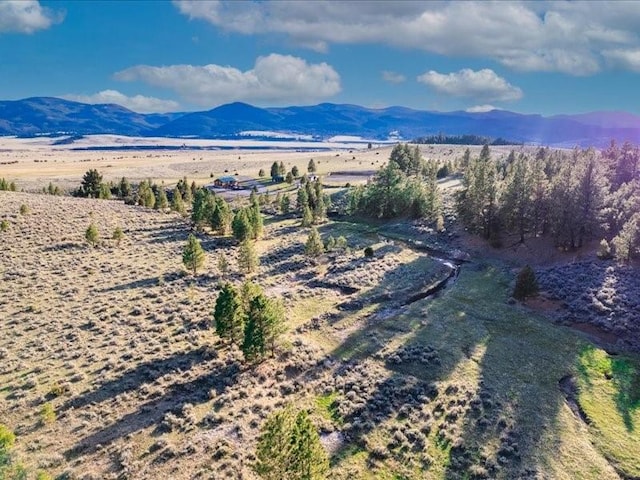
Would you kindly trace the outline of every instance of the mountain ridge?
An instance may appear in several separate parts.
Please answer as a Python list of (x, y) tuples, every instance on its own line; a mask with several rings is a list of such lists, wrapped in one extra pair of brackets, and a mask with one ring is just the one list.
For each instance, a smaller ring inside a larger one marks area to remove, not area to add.
[(371, 108), (350, 104), (321, 103), (317, 105), (261, 108), (241, 101), (225, 104), (206, 111), (141, 114), (116, 104), (88, 104), (52, 97), (31, 97), (20, 100), (0, 101), (0, 135), (34, 136), (64, 132), (77, 135), (100, 134), (113, 134), (141, 136), (219, 138), (234, 138), (244, 131), (272, 131), (326, 138), (337, 135), (354, 135), (374, 139), (386, 139), (393, 133), (406, 140), (436, 134), (456, 135), (471, 134), (495, 138), (502, 137), (516, 142), (565, 146), (586, 145), (605, 146), (613, 139), (619, 142), (636, 141), (640, 138), (640, 117), (626, 112), (605, 111), (547, 116), (536, 114), (524, 114), (498, 109), (485, 112), (458, 111), (446, 112), (419, 110), (401, 106)]

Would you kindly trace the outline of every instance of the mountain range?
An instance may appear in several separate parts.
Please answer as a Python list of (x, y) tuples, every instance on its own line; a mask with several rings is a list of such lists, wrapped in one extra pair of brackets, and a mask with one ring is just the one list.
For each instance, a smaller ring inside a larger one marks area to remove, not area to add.
[(373, 139), (386, 139), (390, 136), (408, 140), (421, 136), (440, 134), (453, 135), (471, 134), (495, 138), (501, 137), (515, 142), (559, 146), (591, 145), (604, 146), (612, 140), (640, 142), (640, 117), (624, 112), (597, 112), (582, 114), (547, 116), (523, 114), (500, 110), (478, 113), (462, 111), (446, 112), (424, 111), (401, 107), (374, 109), (354, 105), (325, 103), (312, 106), (298, 106), (271, 108), (261, 108), (238, 102), (220, 106), (207, 111), (183, 113), (149, 114), (137, 113), (115, 104), (92, 105), (50, 97), (35, 97), (13, 101), (0, 101), (0, 135), (32, 136), (60, 133), (76, 135), (101, 134), (115, 134), (133, 136), (215, 138), (235, 138), (247, 131), (281, 132), (289, 134), (310, 135), (320, 139), (341, 135), (350, 135)]

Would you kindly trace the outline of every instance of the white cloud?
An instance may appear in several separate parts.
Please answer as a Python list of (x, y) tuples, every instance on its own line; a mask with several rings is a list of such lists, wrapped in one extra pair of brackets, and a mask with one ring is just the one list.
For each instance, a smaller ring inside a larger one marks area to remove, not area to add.
[(37, 0), (9, 0), (0, 2), (0, 33), (7, 32), (25, 33), (30, 34), (38, 30), (48, 29), (53, 24), (61, 22), (64, 18), (64, 14), (60, 12), (55, 12), (48, 8), (42, 7)]
[(163, 113), (178, 110), (180, 106), (178, 102), (140, 95), (131, 96), (127, 96), (120, 92), (115, 90), (105, 90), (91, 95), (73, 94), (62, 95), (62, 98), (83, 103), (94, 104), (117, 104), (136, 112), (141, 113)]
[(523, 94), (521, 89), (510, 84), (503, 78), (499, 76), (491, 69), (484, 69), (477, 71), (469, 69), (463, 69), (459, 71), (447, 74), (443, 74), (432, 70), (425, 73), (417, 77), (418, 81), (427, 85), (439, 93), (450, 96), (461, 97), (470, 97), (478, 100), (491, 101), (511, 101), (521, 99)]
[(389, 83), (396, 84), (402, 83), (406, 81), (406, 77), (403, 75), (396, 72), (390, 71), (385, 71), (387, 70), (383, 71), (382, 72), (382, 76), (383, 80)]
[(637, 72), (640, 72), (640, 48), (636, 49), (614, 49), (603, 52), (603, 54), (609, 63), (617, 67)]
[(382, 44), (422, 50), (443, 55), (488, 58), (515, 69), (530, 71), (558, 71), (574, 75), (591, 75), (602, 69), (606, 51), (621, 48), (628, 50), (640, 48), (640, 9), (637, 2), (574, 1), (570, 2), (541, 1), (537, 2), (469, 1), (462, 2), (404, 1), (384, 2), (370, 1), (314, 2), (286, 1), (240, 2), (189, 0), (173, 0), (179, 11), (190, 18), (204, 20), (225, 31), (247, 34), (285, 34), (298, 45), (323, 52), (332, 44)]
[(484, 113), (492, 111), (497, 109), (492, 105), (488, 104), (484, 104), (482, 105), (478, 105), (471, 107), (467, 108), (465, 111), (469, 113)]
[(172, 89), (189, 102), (203, 106), (211, 106), (232, 101), (245, 101), (262, 104), (267, 103), (304, 103), (313, 102), (337, 94), (341, 89), (339, 74), (327, 63), (309, 64), (303, 59), (287, 55), (272, 54), (257, 58), (254, 68), (243, 72), (237, 68), (212, 64), (200, 66), (186, 65), (157, 66), (140, 65), (128, 68), (115, 74), (115, 79), (123, 81), (141, 81), (154, 86)]

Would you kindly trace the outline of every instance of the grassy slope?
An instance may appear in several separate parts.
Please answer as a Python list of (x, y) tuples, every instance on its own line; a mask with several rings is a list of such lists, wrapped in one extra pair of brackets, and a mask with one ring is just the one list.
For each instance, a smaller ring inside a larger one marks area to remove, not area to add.
[[(12, 321), (3, 323), (0, 344), (11, 368), (0, 374), (0, 419), (18, 432), (17, 451), (29, 466), (49, 465), (52, 472), (92, 470), (97, 478), (115, 478), (126, 465), (135, 477), (214, 478), (219, 474), (251, 478), (248, 455), (264, 415), (287, 400), (310, 407), (318, 424), (343, 433), (346, 440), (334, 456), (331, 478), (399, 479), (404, 478), (618, 478), (604, 456), (634, 474), (638, 418), (636, 358), (610, 359), (570, 331), (555, 326), (520, 306), (507, 304), (509, 277), (496, 265), (465, 264), (457, 282), (437, 297), (401, 308), (398, 295), (417, 284), (412, 274), (427, 279), (438, 270), (435, 262), (392, 244), (375, 244), (380, 256), (364, 262), (358, 254), (345, 261), (346, 271), (327, 275), (333, 260), (309, 266), (299, 255), (305, 236), (291, 221), (273, 221), (259, 245), (262, 254), (280, 252), (256, 277), (272, 294), (285, 295), (292, 320), (289, 341), (303, 340), (321, 348), (320, 352), (295, 345), (286, 360), (270, 361), (253, 370), (236, 372), (236, 355), (222, 348), (216, 355), (201, 355), (217, 342), (206, 327), (215, 293), (215, 257), (233, 249), (205, 241), (210, 261), (200, 282), (178, 275), (180, 250), (187, 232), (177, 218), (111, 203), (11, 194), (1, 198), (0, 209), (13, 223), (3, 241), (12, 241), (2, 268), (6, 301), (0, 309)], [(122, 248), (88, 249), (82, 245), (82, 233), (93, 218), (105, 236), (118, 224), (124, 225), (128, 237)], [(323, 235), (346, 235), (354, 249), (377, 242), (374, 228), (332, 222), (322, 228)], [(557, 382), (570, 373), (579, 379), (581, 405), (594, 423), (589, 428), (569, 410)], [(368, 285), (352, 297), (331, 291), (308, 289), (306, 276)], [(41, 427), (39, 413), (48, 392), (59, 382), (71, 391), (51, 400), (59, 420)], [(295, 372), (316, 372), (315, 361), (328, 355), (337, 361), (314, 376), (296, 378)], [(175, 417), (187, 425), (159, 435), (158, 426)], [(333, 319), (299, 332), (295, 328), (329, 312)], [(391, 361), (412, 349), (428, 360)], [(88, 452), (73, 450), (90, 440), (108, 447)], [(22, 218), (15, 214), (22, 201), (31, 204), (34, 215)], [(363, 305), (354, 311), (337, 306), (356, 300)], [(410, 393), (416, 384), (425, 395)], [(79, 401), (73, 410), (64, 407)]]

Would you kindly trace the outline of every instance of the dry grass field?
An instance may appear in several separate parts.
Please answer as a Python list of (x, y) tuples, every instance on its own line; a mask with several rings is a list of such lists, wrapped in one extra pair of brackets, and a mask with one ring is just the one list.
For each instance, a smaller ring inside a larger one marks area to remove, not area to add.
[[(609, 355), (579, 334), (522, 305), (509, 303), (513, 273), (504, 261), (473, 256), (438, 294), (424, 298), (419, 295), (450, 276), (450, 266), (392, 236), (438, 243), (444, 251), (461, 246), (418, 225), (358, 224), (333, 220), (319, 227), (323, 238), (345, 236), (350, 251), (309, 259), (303, 253), (308, 231), (294, 218), (266, 217), (264, 237), (257, 242), (261, 266), (251, 278), (285, 303), (288, 329), (276, 356), (254, 366), (245, 364), (239, 350), (222, 344), (211, 328), (212, 312), (220, 280), (240, 283), (247, 278), (238, 273), (235, 241), (199, 233), (208, 261), (195, 278), (182, 267), (181, 252), (191, 228), (181, 216), (105, 200), (0, 192), (0, 220), (8, 220), (8, 229), (0, 234), (0, 422), (17, 433), (13, 457), (24, 465), (32, 479), (39, 470), (61, 479), (253, 479), (254, 448), (260, 427), (269, 413), (289, 403), (308, 409), (331, 456), (331, 479), (612, 479), (640, 477), (637, 447), (640, 441), (640, 388), (633, 383), (640, 362), (633, 355)], [(210, 170), (238, 169), (241, 174), (269, 168), (275, 158), (305, 168), (309, 152), (202, 152), (203, 159), (189, 160), (190, 152), (170, 153), (167, 158), (84, 160), (69, 153), (43, 164), (22, 159), (16, 164), (1, 166), (1, 175), (36, 191), (50, 180), (76, 186), (85, 170), (98, 167), (108, 177), (164, 179), (166, 184), (184, 175), (206, 183)], [(321, 172), (350, 170), (341, 163), (368, 170), (388, 156), (388, 150), (355, 152), (356, 160), (344, 160), (345, 152), (313, 154)], [(93, 249), (83, 239), (90, 223), (97, 225), (102, 241)], [(228, 260), (231, 269), (224, 275), (216, 268), (221, 255)], [(120, 226), (126, 236), (119, 246), (110, 236)], [(365, 259), (361, 251), (370, 245), (375, 257)]]

